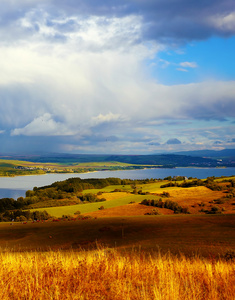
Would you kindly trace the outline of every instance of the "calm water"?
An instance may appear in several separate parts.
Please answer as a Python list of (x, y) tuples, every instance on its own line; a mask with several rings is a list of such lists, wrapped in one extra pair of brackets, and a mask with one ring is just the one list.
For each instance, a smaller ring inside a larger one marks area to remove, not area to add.
[(21, 196), (25, 197), (25, 192), (28, 190), (32, 190), (35, 186), (39, 187), (42, 186), (49, 185), (56, 181), (61, 181), (72, 177), (89, 178), (100, 178), (115, 177), (123, 179), (137, 179), (156, 178), (160, 178), (162, 179), (168, 176), (181, 176), (194, 177), (202, 179), (212, 176), (220, 177), (221, 176), (228, 176), (235, 175), (235, 168), (220, 169), (212, 168), (178, 168), (174, 169), (148, 169), (138, 170), (116, 171), (104, 171), (89, 173), (65, 174), (51, 174), (28, 176), (6, 177), (0, 177), (0, 198), (8, 197), (16, 199)]

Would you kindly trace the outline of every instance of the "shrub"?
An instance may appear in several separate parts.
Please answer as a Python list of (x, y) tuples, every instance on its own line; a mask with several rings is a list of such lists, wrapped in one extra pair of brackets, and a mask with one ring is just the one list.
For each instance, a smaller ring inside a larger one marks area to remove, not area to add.
[(144, 214), (147, 215), (161, 215), (161, 213), (157, 210), (159, 209), (154, 209), (150, 212)]
[(64, 219), (69, 219), (73, 217), (70, 215), (62, 215), (63, 220)]
[(152, 200), (144, 199), (141, 203), (141, 204), (151, 206), (162, 208), (165, 208), (173, 210), (175, 214), (182, 213), (187, 213), (185, 214), (191, 213), (188, 210), (188, 208), (184, 208), (182, 207), (176, 202), (169, 200), (163, 202), (160, 197), (160, 199), (158, 200)]
[(213, 202), (217, 204), (224, 204), (225, 203), (225, 199), (223, 198), (218, 198), (220, 199), (215, 199)]
[(229, 250), (225, 253), (224, 257), (226, 261), (231, 261), (235, 260), (235, 251), (233, 250)]
[(219, 207), (215, 206), (213, 206), (209, 212), (208, 210), (204, 212), (208, 213), (206, 214), (221, 214), (222, 213)]
[(103, 202), (107, 200), (104, 198), (100, 198), (102, 199), (98, 199), (100, 200), (96, 202)]
[(101, 206), (97, 209), (102, 210), (104, 209), (104, 206)]
[(165, 192), (165, 190), (162, 194), (163, 197), (170, 197), (170, 196), (169, 192)]

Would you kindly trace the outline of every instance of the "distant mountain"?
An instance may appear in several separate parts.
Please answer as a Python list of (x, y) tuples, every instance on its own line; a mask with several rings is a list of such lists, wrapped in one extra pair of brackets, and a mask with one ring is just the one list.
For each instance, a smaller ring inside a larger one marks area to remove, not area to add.
[(173, 154), (180, 155), (187, 155), (195, 157), (204, 157), (221, 159), (226, 158), (235, 158), (235, 149), (225, 149), (223, 150), (205, 150), (187, 151), (176, 152)]
[[(50, 154), (37, 155), (27, 156), (29, 155), (21, 156), (8, 156), (8, 159), (14, 159), (30, 161), (34, 162), (47, 163), (60, 163), (70, 165), (77, 163), (105, 162), (110, 162), (114, 161), (117, 162), (141, 165), (160, 167), (164, 168), (185, 167), (235, 167), (235, 160), (233, 155), (235, 150), (228, 150), (227, 152), (223, 150), (218, 152), (216, 151), (198, 151), (182, 152), (175, 154), (147, 155), (108, 155), (90, 154), (58, 154), (54, 153)], [(0, 159), (4, 157), (0, 155)]]

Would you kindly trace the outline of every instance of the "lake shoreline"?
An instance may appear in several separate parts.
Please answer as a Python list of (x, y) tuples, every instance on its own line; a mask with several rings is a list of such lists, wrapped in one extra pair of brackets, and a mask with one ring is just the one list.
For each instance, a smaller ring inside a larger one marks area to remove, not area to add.
[(23, 174), (17, 175), (17, 174), (10, 176), (8, 176), (0, 175), (0, 178), (12, 178), (16, 177), (33, 176), (38, 176), (52, 174), (86, 174), (100, 172), (108, 172), (127, 171), (146, 170), (151, 170), (160, 169), (158, 170), (165, 169), (170, 169), (168, 170), (177, 169), (206, 169), (204, 170), (211, 169), (228, 169), (233, 168), (234, 170), (234, 167), (193, 167), (187, 166), (189, 167), (171, 167), (173, 168), (165, 167), (153, 167), (145, 168), (147, 167), (141, 168), (126, 169), (108, 170), (99, 170), (83, 172), (46, 172), (43, 174)]
[(24, 196), (27, 190), (33, 190), (34, 187), (40, 187), (44, 186), (49, 185), (57, 181), (62, 181), (70, 178), (74, 178), (78, 177), (82, 179), (93, 178), (104, 178), (113, 177), (123, 179), (163, 179), (167, 177), (181, 176), (203, 179), (214, 176), (217, 177), (225, 176), (223, 177), (235, 176), (235, 168), (199, 168), (194, 167), (192, 168), (184, 167), (182, 168), (176, 168), (172, 169), (168, 168), (154, 168), (131, 170), (105, 171), (99, 171), (83, 173), (51, 173), (41, 174), (37, 176), (35, 175), (27, 175), (11, 177), (0, 177), (0, 198), (12, 198), (16, 199), (19, 197)]

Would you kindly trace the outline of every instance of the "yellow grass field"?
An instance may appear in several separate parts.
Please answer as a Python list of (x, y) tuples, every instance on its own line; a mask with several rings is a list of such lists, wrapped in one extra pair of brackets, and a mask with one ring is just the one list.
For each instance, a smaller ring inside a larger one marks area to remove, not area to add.
[(105, 248), (86, 252), (82, 251), (78, 252), (71, 251), (65, 252), (60, 251), (54, 252), (48, 252), (0, 253), (1, 268), (0, 273), (0, 300), (23, 300), (30, 299), (45, 300), (49, 299), (58, 300), (70, 299), (77, 300), (97, 300), (101, 299), (114, 300), (151, 300), (214, 300), (219, 299), (234, 300), (235, 290), (235, 262), (231, 261), (208, 259), (201, 259), (197, 257), (187, 258), (183, 255), (175, 257), (168, 254), (163, 256), (159, 253), (147, 254), (140, 249), (121, 255), (117, 250)]

